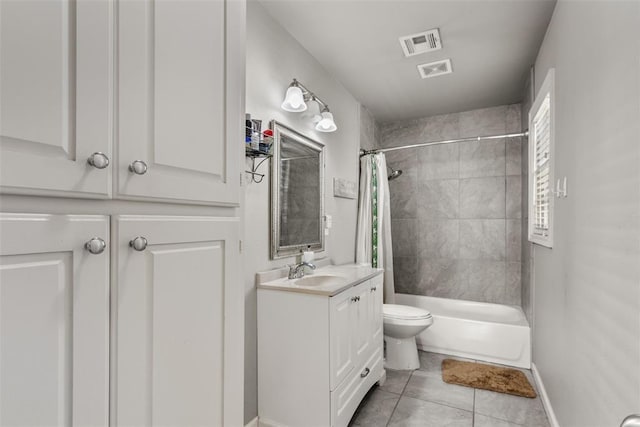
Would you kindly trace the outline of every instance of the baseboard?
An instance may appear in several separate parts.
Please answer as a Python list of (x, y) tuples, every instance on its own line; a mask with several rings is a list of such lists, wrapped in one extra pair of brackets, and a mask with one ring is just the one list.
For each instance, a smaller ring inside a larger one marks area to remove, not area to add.
[(285, 426), (263, 418), (256, 417), (248, 424), (244, 427), (285, 427)]
[(535, 363), (531, 363), (531, 367), (532, 371), (539, 393), (551, 427), (561, 427), (556, 417), (547, 393)]

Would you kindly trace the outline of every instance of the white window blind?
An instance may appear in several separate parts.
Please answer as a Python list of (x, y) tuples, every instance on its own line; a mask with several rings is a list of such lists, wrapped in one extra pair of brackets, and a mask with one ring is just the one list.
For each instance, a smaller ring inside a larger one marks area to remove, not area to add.
[(554, 202), (552, 188), (554, 176), (553, 166), (554, 144), (554, 70), (550, 69), (533, 104), (529, 114), (529, 229), (529, 241), (548, 247), (552, 247), (553, 239), (553, 212)]
[(534, 211), (533, 234), (540, 236), (548, 236), (549, 232), (550, 190), (550, 94), (547, 94), (535, 116), (533, 122), (533, 138), (535, 158), (533, 178), (534, 180), (534, 191), (533, 198)]

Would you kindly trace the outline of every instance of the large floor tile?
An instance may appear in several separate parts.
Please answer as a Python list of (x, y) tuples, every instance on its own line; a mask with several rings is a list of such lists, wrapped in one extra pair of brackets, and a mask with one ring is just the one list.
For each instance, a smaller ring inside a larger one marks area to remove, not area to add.
[(402, 394), (407, 383), (413, 371), (401, 370), (394, 370), (386, 369), (386, 380), (383, 386), (380, 387), (381, 390), (392, 393), (398, 394)]
[(406, 396), (445, 405), (469, 411), (473, 411), (474, 397), (474, 388), (445, 383), (440, 376), (431, 375), (422, 371), (415, 371), (411, 377), (405, 389), (403, 396)]
[(542, 403), (539, 397), (533, 399), (488, 391), (484, 390), (476, 390), (475, 397), (475, 413), (484, 415), (522, 425), (533, 427), (549, 426), (547, 419)]
[(474, 414), (474, 422), (473, 427), (522, 427), (521, 425), (498, 419), (478, 414)]
[(472, 427), (473, 412), (471, 412), (417, 399), (402, 396), (390, 420), (389, 426), (404, 427)]
[[(472, 362), (473, 360), (447, 355), (419, 351), (421, 369), (416, 371), (397, 371), (387, 370), (387, 381), (384, 387), (374, 388), (363, 401), (351, 422), (351, 426), (414, 426), (427, 427), (431, 426), (476, 427), (550, 427), (544, 409), (539, 398), (531, 399), (443, 383), (441, 375), (441, 362), (448, 358)], [(514, 368), (524, 373), (535, 388), (535, 384), (530, 370)], [(487, 362), (475, 361), (492, 365), (505, 366)]]
[(396, 394), (387, 392), (378, 388), (374, 388), (365, 398), (351, 420), (350, 426), (385, 427), (389, 421), (400, 396)]
[(420, 367), (419, 369), (433, 375), (441, 376), (442, 373), (441, 368), (442, 361), (445, 359), (452, 359), (464, 361), (473, 362), (474, 360), (449, 355), (427, 352), (423, 351), (419, 351)]

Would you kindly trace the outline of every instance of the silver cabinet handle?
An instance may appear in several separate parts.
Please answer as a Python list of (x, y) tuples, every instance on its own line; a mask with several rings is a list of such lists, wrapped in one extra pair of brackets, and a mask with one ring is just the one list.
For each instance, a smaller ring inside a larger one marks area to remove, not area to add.
[(628, 416), (622, 421), (620, 427), (640, 427), (640, 414), (633, 414)]
[(144, 161), (140, 160), (134, 160), (128, 167), (129, 171), (138, 175), (143, 175), (147, 172), (148, 168), (147, 164)]
[(104, 153), (100, 152), (95, 152), (87, 159), (87, 163), (92, 166), (98, 169), (102, 169), (106, 168), (109, 164), (110, 163), (109, 159)]
[(103, 253), (106, 247), (106, 242), (102, 239), (98, 237), (93, 237), (93, 238), (86, 242), (84, 246), (86, 250), (90, 253), (95, 255)]
[(370, 371), (370, 369), (369, 368), (365, 368), (365, 370), (360, 374), (361, 378), (364, 378), (369, 375)]
[(371, 292), (375, 292), (377, 289), (377, 287), (373, 286), (375, 287), (373, 287), (369, 290), (371, 290)]
[(129, 246), (135, 250), (138, 251), (144, 251), (146, 248), (148, 243), (147, 239), (141, 236), (138, 236), (129, 242)]

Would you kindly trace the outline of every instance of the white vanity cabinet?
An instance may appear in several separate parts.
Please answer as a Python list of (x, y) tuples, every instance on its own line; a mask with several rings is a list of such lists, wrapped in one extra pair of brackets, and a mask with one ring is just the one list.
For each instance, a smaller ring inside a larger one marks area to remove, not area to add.
[(297, 290), (270, 289), (266, 286), (258, 286), (258, 361), (259, 417), (261, 425), (284, 426), (346, 426), (367, 391), (383, 377), (382, 294), (382, 275), (377, 271), (374, 276), (332, 295), (323, 295), (319, 293), (307, 293), (308, 289), (301, 288)]

